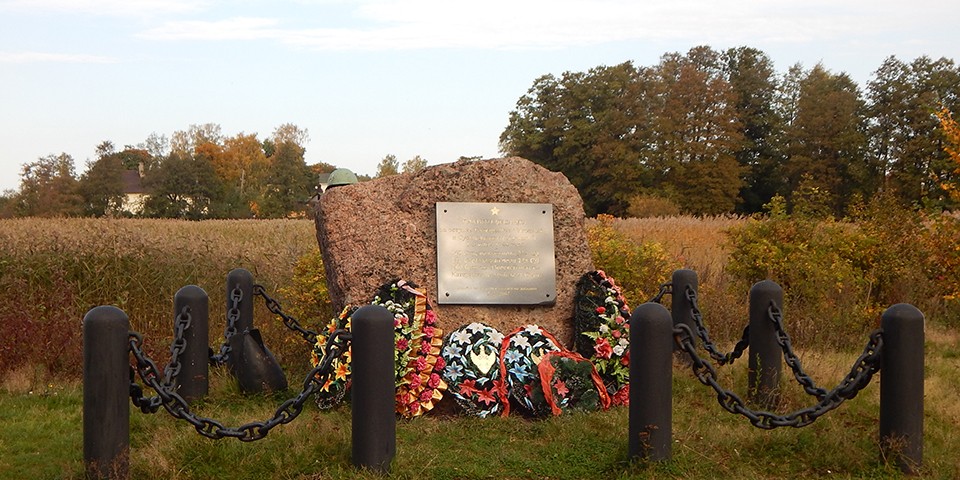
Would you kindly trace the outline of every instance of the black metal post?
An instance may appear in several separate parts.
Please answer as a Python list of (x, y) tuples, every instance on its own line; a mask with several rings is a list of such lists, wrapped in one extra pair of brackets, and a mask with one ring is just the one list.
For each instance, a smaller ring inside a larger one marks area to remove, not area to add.
[(226, 308), (229, 316), (230, 309), (234, 307), (233, 292), (235, 288), (239, 287), (242, 297), (239, 307), (239, 317), (236, 322), (235, 326), (238, 334), (253, 328), (254, 307), (253, 294), (253, 275), (246, 269), (239, 268), (233, 270), (228, 273), (226, 281)]
[[(671, 313), (674, 326), (681, 324), (686, 324), (692, 331), (696, 331), (692, 316), (693, 307), (691, 302), (687, 298), (687, 288), (692, 289), (696, 294), (698, 291), (698, 276), (695, 271), (688, 269), (680, 269), (674, 271), (672, 275), (672, 296)], [(692, 339), (696, 343), (696, 338)]]
[(634, 310), (630, 322), (630, 388), (628, 457), (656, 461), (669, 459), (672, 454), (672, 392), (673, 322), (666, 308), (656, 303), (645, 303)]
[(909, 304), (902, 303), (890, 307), (882, 315), (883, 342), (881, 362), (880, 403), (880, 426), (881, 452), (884, 457), (897, 463), (903, 473), (918, 474), (922, 463), (923, 436), (924, 364), (924, 316), (917, 308)]
[(394, 365), (395, 350), (393, 316), (387, 309), (376, 305), (368, 305), (357, 310), (352, 317), (352, 457), (355, 466), (389, 474), (391, 462), (396, 452), (395, 378)]
[(113, 306), (99, 306), (88, 311), (83, 320), (83, 447), (86, 476), (90, 479), (127, 479), (129, 475), (129, 407), (130, 403), (129, 352), (129, 318), (123, 311)]
[(175, 321), (187, 307), (191, 320), (190, 327), (184, 331), (185, 348), (180, 357), (181, 369), (175, 383), (178, 393), (187, 401), (197, 400), (207, 395), (209, 385), (208, 381), (209, 301), (208, 296), (203, 289), (195, 285), (183, 286), (174, 296), (174, 311)]
[(780, 401), (780, 379), (782, 368), (782, 351), (777, 341), (777, 335), (775, 326), (769, 315), (769, 309), (772, 301), (782, 313), (783, 309), (783, 289), (777, 284), (769, 279), (753, 284), (749, 296), (749, 338), (748, 391), (751, 400), (767, 409), (775, 407)]

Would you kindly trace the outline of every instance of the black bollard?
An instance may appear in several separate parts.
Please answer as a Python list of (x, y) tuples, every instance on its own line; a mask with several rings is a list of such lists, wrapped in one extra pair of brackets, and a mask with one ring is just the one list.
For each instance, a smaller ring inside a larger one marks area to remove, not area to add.
[(83, 319), (83, 445), (86, 476), (90, 479), (126, 479), (129, 475), (129, 407), (130, 403), (129, 350), (129, 318), (123, 311), (113, 306), (100, 306), (90, 310)]
[(357, 310), (352, 317), (352, 460), (356, 467), (369, 469), (382, 473), (389, 473), (391, 463), (396, 451), (395, 379), (394, 362), (395, 350), (393, 316), (387, 309), (376, 305), (368, 305)]
[(770, 318), (769, 311), (772, 302), (783, 312), (783, 289), (772, 280), (764, 280), (753, 285), (749, 294), (749, 337), (748, 392), (751, 400), (766, 409), (772, 409), (780, 403), (780, 379), (782, 368), (782, 351), (777, 341), (777, 333), (773, 322)]
[[(690, 331), (696, 332), (695, 325), (692, 317), (693, 305), (687, 298), (687, 289), (690, 288), (696, 293), (698, 292), (698, 276), (695, 271), (688, 269), (680, 269), (674, 271), (672, 275), (672, 298), (671, 313), (674, 326), (681, 324), (685, 324), (692, 329)], [(696, 343), (696, 338), (692, 339)]]
[(191, 320), (190, 327), (184, 331), (185, 348), (180, 356), (181, 370), (175, 381), (177, 391), (183, 398), (189, 402), (203, 398), (207, 395), (209, 386), (208, 379), (209, 302), (208, 296), (203, 289), (195, 285), (183, 286), (174, 296), (174, 311), (175, 321), (187, 307)]
[(630, 322), (630, 388), (628, 457), (657, 461), (670, 459), (672, 452), (672, 381), (673, 323), (666, 308), (656, 303), (645, 303), (634, 310)]
[(893, 460), (905, 474), (917, 475), (922, 464), (923, 430), (924, 368), (924, 316), (915, 306), (901, 303), (890, 307), (882, 314), (883, 344), (882, 349), (880, 393), (880, 440), (882, 455), (888, 460)]
[(227, 276), (226, 281), (226, 308), (229, 319), (232, 307), (234, 309), (234, 290), (239, 287), (241, 298), (239, 306), (239, 316), (235, 324), (236, 332), (242, 332), (253, 329), (254, 306), (253, 293), (253, 278), (251, 273), (245, 269), (239, 268), (230, 271)]

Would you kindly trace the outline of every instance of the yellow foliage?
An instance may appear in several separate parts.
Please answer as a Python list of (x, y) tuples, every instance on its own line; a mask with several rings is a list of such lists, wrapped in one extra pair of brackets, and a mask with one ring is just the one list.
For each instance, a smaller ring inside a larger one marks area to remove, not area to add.
[[(955, 174), (960, 175), (960, 125), (953, 119), (952, 114), (947, 108), (943, 107), (936, 114), (939, 120), (947, 141), (944, 149), (956, 164)], [(955, 183), (946, 183), (941, 186), (950, 193), (952, 197), (960, 201), (960, 187)]]

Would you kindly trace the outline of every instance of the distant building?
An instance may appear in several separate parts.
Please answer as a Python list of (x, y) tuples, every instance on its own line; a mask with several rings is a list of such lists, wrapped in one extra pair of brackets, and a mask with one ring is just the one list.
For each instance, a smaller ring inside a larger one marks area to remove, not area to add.
[(145, 202), (148, 196), (147, 192), (143, 185), (144, 171), (142, 162), (138, 170), (126, 170), (122, 172), (121, 181), (122, 181), (124, 197), (121, 207), (121, 211), (135, 215), (139, 215), (143, 212)]

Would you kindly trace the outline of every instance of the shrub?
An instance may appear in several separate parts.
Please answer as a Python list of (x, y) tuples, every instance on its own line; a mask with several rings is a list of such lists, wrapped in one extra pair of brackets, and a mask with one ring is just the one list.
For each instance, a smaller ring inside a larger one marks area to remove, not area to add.
[(927, 275), (936, 285), (937, 304), (928, 306), (928, 315), (934, 312), (936, 307), (940, 307), (937, 311), (945, 323), (955, 326), (960, 325), (960, 218), (947, 215), (935, 215), (926, 223), (930, 247), (929, 256), (926, 263)]
[(862, 240), (854, 227), (829, 220), (820, 220), (776, 214), (766, 219), (752, 221), (730, 230), (729, 235), (732, 251), (727, 271), (734, 278), (733, 287), (744, 293), (756, 282), (767, 279), (777, 282), (784, 290), (784, 316), (790, 333), (795, 339), (807, 342), (835, 340), (845, 342), (851, 337), (837, 338), (837, 332), (863, 332), (871, 322), (870, 312), (865, 311), (860, 303), (866, 284), (858, 265), (858, 248)]
[(856, 215), (857, 223), (814, 218), (805, 214), (786, 216), (780, 200), (772, 202), (770, 216), (729, 230), (732, 251), (728, 271), (744, 289), (758, 280), (769, 279), (778, 282), (785, 290), (785, 318), (793, 336), (840, 347), (877, 325), (879, 314), (890, 305), (903, 302), (910, 303), (927, 312), (949, 313), (951, 293), (957, 291), (956, 267), (960, 261), (957, 236), (960, 231), (946, 216), (926, 221), (924, 216), (899, 204), (891, 197), (878, 195)]
[(645, 302), (656, 293), (659, 286), (670, 278), (672, 271), (679, 267), (679, 263), (669, 257), (662, 245), (654, 242), (634, 242), (614, 227), (615, 218), (608, 215), (599, 215), (596, 222), (587, 227), (587, 237), (594, 265), (614, 278), (621, 287), (628, 304), (633, 307)]
[(627, 216), (639, 218), (658, 217), (676, 216), (680, 214), (680, 208), (676, 203), (666, 198), (652, 195), (642, 194), (633, 195), (629, 200), (629, 205), (627, 211)]
[[(334, 315), (332, 303), (326, 286), (324, 265), (318, 248), (299, 257), (293, 268), (293, 272), (289, 285), (281, 287), (278, 291), (283, 298), (283, 307), (285, 313), (297, 319), (304, 328), (316, 331), (326, 325)], [(302, 337), (298, 335), (288, 335), (283, 338), (280, 348), (280, 355), (291, 360), (298, 358), (308, 358), (312, 346), (304, 344)]]

